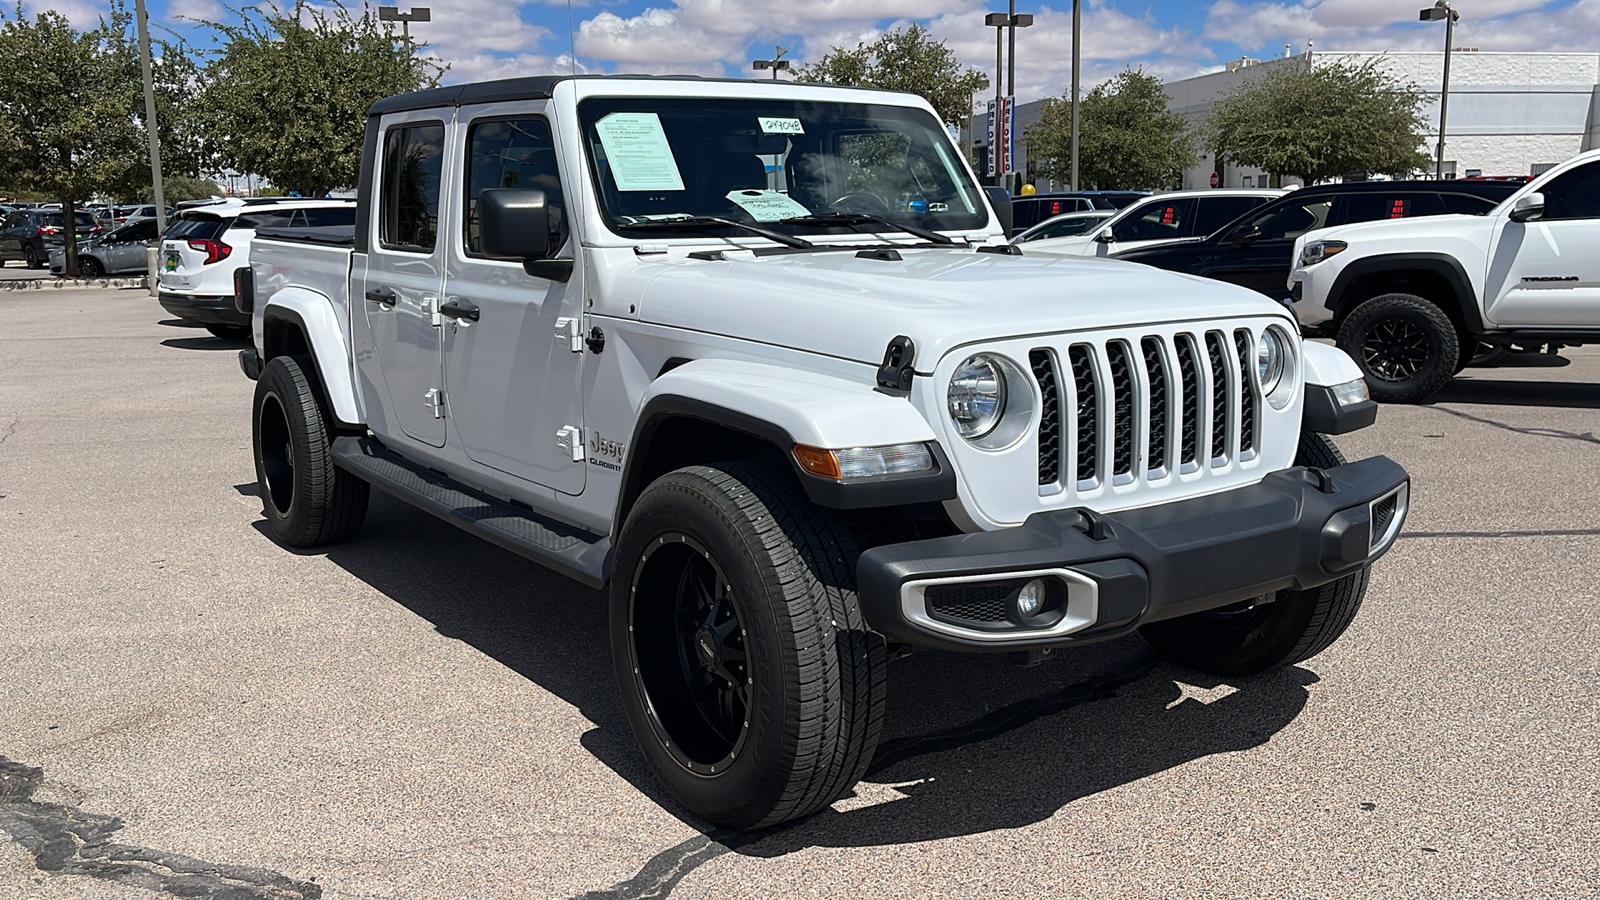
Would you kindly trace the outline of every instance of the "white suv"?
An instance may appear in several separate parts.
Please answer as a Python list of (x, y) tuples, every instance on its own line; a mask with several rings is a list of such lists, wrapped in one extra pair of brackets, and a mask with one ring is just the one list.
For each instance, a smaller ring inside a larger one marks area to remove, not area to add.
[(1097, 228), (1075, 236), (1030, 241), (1027, 247), (1029, 253), (1108, 257), (1122, 251), (1194, 238), (1203, 238), (1262, 204), (1284, 194), (1283, 190), (1210, 190), (1176, 191), (1155, 195), (1128, 206)]
[(235, 199), (180, 211), (163, 237), (158, 268), (158, 297), (163, 308), (178, 318), (203, 324), (215, 337), (242, 339), (250, 334), (250, 318), (236, 311), (234, 301), (234, 271), (249, 266), (250, 241), (259, 227), (285, 227), (352, 226), (355, 221), (356, 203), (344, 200), (243, 201)]

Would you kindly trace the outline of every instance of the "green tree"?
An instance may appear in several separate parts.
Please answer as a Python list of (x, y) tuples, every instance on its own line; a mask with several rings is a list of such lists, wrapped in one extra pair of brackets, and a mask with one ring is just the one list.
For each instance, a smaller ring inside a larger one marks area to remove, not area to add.
[[(1169, 98), (1158, 78), (1130, 68), (1106, 83), (1096, 86), (1085, 95), (1080, 108), (1079, 187), (1103, 190), (1173, 188), (1180, 184), (1183, 171), (1198, 161), (1195, 139), (1184, 117), (1169, 110)], [(1065, 183), (1071, 179), (1070, 128), (1072, 100), (1065, 96), (1048, 100), (1023, 137), (1030, 156), (1042, 174)]]
[(60, 13), (48, 10), (28, 21), (19, 3), (12, 15), (0, 10), (0, 59), (6, 60), (4, 77), (0, 77), (0, 182), (10, 190), (41, 193), (61, 201), (67, 230), (64, 244), (67, 272), (78, 272), (73, 226), (77, 205), (115, 183), (138, 156), (138, 137), (133, 112), (140, 82), (137, 75), (130, 76), (125, 55), (118, 51), (119, 35), (129, 22), (125, 10), (112, 6), (111, 20), (103, 19), (96, 28), (79, 33)]
[(256, 173), (282, 187), (309, 197), (357, 183), (366, 110), (383, 97), (434, 86), (443, 68), (415, 58), (401, 46), (392, 28), (379, 22), (371, 6), (354, 15), (340, 3), (328, 9), (297, 0), (291, 10), (265, 6), (232, 10), (243, 21), (235, 26), (202, 21), (220, 45), (207, 65), (196, 118), (207, 136), (205, 152), (214, 167)]
[(870, 44), (860, 44), (853, 50), (834, 47), (816, 63), (799, 68), (795, 74), (798, 81), (869, 87), (914, 93), (927, 99), (945, 124), (961, 123), (972, 114), (974, 94), (989, 88), (989, 78), (976, 68), (963, 69), (953, 52), (941, 41), (935, 41), (921, 25), (913, 25), (908, 28), (889, 31)]
[(1276, 181), (1289, 174), (1311, 183), (1354, 172), (1408, 174), (1427, 165), (1427, 156), (1419, 149), (1427, 123), (1420, 112), (1426, 100), (1415, 85), (1385, 73), (1374, 59), (1358, 65), (1342, 61), (1324, 62), (1310, 55), (1269, 65), (1261, 75), (1245, 83), (1215, 104), (1205, 127), (1205, 140), (1220, 156), (1240, 165), (1265, 169)]

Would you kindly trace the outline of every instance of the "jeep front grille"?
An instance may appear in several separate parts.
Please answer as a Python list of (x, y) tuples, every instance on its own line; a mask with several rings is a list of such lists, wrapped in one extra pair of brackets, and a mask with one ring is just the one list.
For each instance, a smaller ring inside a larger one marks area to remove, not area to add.
[[(1039, 434), (1038, 482), (1042, 491), (1069, 489), (1077, 491), (1229, 465), (1236, 453), (1240, 461), (1254, 458), (1260, 425), (1259, 396), (1254, 377), (1254, 334), (1242, 327), (1230, 336), (1221, 330), (1072, 343), (1065, 347), (1035, 347), (1029, 354), (1030, 368), (1038, 383), (1044, 405)], [(1070, 369), (1070, 379), (1058, 370), (1063, 359)]]

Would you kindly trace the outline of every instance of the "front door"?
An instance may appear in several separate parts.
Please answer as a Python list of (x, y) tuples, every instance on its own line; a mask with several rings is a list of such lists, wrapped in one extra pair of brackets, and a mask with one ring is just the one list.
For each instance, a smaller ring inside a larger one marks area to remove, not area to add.
[(1253, 289), (1281, 301), (1288, 298), (1287, 277), (1293, 266), (1293, 247), (1297, 238), (1308, 231), (1331, 226), (1330, 213), (1335, 199), (1325, 196), (1313, 196), (1297, 202), (1279, 205), (1244, 220), (1223, 236), (1211, 250), (1207, 268), (1200, 274)]
[(1600, 202), (1600, 162), (1591, 162), (1559, 175), (1544, 186), (1545, 211), (1541, 219), (1519, 224), (1501, 212), (1489, 257), (1485, 296), (1492, 299), (1486, 317), (1497, 327), (1550, 328), (1600, 328)]
[[(536, 189), (545, 193), (553, 227), (566, 238), (558, 256), (576, 255), (578, 243), (565, 202), (562, 178), (549, 118), (528, 113), (527, 103), (460, 111), (459, 140), (465, 141), (466, 190), (455, 193), (462, 208), (448, 241), (451, 247), (446, 302), (477, 310), (478, 319), (450, 318), (444, 326), (445, 379), (453, 420), (465, 453), (475, 461), (518, 478), (576, 496), (584, 490), (589, 457), (603, 465), (621, 462), (578, 449), (584, 461), (573, 461), (572, 442), (584, 443), (581, 370), (586, 351), (579, 332), (583, 275), (580, 263), (567, 283), (527, 275), (520, 260), (489, 258), (482, 253), (476, 210), (477, 197), (484, 188)], [(565, 430), (565, 444), (558, 446), (558, 434)], [(626, 435), (606, 435), (612, 440), (626, 440)]]
[[(359, 303), (368, 325), (384, 393), (387, 428), (398, 427), (405, 437), (436, 447), (445, 445), (445, 409), (441, 365), (441, 331), (437, 312), (444, 281), (445, 242), (440, 236), (443, 159), (448, 123), (439, 120), (437, 112), (387, 120), (379, 142), (378, 189), (365, 279), (360, 297), (352, 297), (352, 303)], [(381, 435), (394, 440), (398, 435)]]

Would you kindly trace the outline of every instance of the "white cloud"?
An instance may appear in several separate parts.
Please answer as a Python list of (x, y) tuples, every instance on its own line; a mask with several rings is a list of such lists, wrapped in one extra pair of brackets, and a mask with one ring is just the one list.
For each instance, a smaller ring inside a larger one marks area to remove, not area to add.
[[(73, 27), (79, 29), (88, 29), (97, 25), (101, 16), (107, 14), (109, 10), (105, 4), (88, 0), (45, 0), (45, 2), (24, 3), (22, 12), (30, 22), (40, 13), (47, 11), (57, 12), (66, 17)], [(7, 4), (7, 14), (12, 13), (11, 4)]]
[[(1417, 10), (1426, 3), (1385, 0), (1303, 0), (1299, 2), (1254, 2), (1250, 0), (1218, 0), (1212, 6), (1202, 35), (1207, 40), (1232, 42), (1256, 54), (1277, 55), (1283, 43), (1292, 42), (1298, 51), (1309, 38), (1325, 50), (1436, 50), (1443, 44), (1442, 25), (1418, 23)], [(1483, 50), (1592, 50), (1600, 45), (1600, 0), (1581, 0), (1567, 7), (1553, 0), (1476, 0), (1455, 4), (1463, 14), (1456, 27), (1456, 46), (1473, 46)]]

